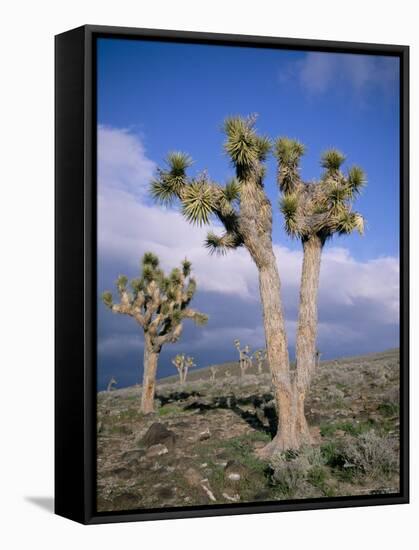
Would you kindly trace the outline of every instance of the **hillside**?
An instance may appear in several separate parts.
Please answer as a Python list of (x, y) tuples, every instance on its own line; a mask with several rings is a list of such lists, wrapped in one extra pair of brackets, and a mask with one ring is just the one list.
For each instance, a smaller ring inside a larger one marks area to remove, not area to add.
[(98, 511), (260, 501), (398, 492), (399, 386), (399, 351), (392, 350), (387, 352), (323, 362), (319, 365), (306, 406), (306, 414), (316, 444), (311, 448), (285, 454), (269, 464), (258, 459), (257, 451), (268, 441), (276, 429), (276, 417), (269, 374), (265, 365), (262, 373), (257, 375), (256, 368), (250, 369), (242, 380), (239, 376), (238, 363), (228, 363), (216, 366), (216, 378), (212, 383), (210, 368), (191, 371), (186, 384), (181, 387), (174, 376), (159, 380), (157, 390), (157, 413), (145, 416), (139, 413), (140, 386), (98, 393)]

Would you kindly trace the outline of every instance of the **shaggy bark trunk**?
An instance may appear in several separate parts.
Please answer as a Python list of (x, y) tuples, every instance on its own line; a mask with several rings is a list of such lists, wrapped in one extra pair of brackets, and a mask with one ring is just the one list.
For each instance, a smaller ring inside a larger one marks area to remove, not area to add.
[(302, 430), (305, 434), (305, 427), (301, 419), (301, 409), (296, 398), (296, 392), (291, 380), (285, 323), (280, 294), (280, 281), (275, 258), (272, 250), (268, 262), (259, 269), (260, 292), (262, 304), (267, 353), (267, 357), (271, 372), (278, 416), (278, 431), (272, 441), (261, 450), (261, 456), (267, 457), (290, 448), (299, 448), (301, 442)]
[(145, 333), (144, 362), (144, 369), (142, 389), (141, 407), (140, 409), (142, 413), (147, 414), (154, 412), (154, 400), (157, 368), (159, 355), (160, 351), (156, 351), (153, 347), (149, 336)]
[(279, 425), (278, 433), (272, 442), (265, 448), (268, 455), (285, 449), (298, 449), (303, 445), (313, 443), (306, 419), (304, 409), (305, 401), (315, 367), (316, 357), (317, 309), (317, 298), (319, 279), (321, 255), (323, 243), (316, 235), (303, 242), (303, 248), (304, 254), (301, 280), (299, 313), (296, 348), (296, 361), (297, 365), (295, 377), (292, 383), (291, 392), (285, 391), (280, 387), (276, 390), (279, 409), (278, 415)]
[(300, 290), (300, 299), (298, 324), (296, 346), (296, 361), (297, 365), (296, 384), (298, 390), (305, 400), (305, 395), (309, 389), (316, 365), (317, 314), (318, 290), (319, 283), (321, 256), (323, 244), (322, 240), (317, 236), (313, 236), (303, 242), (303, 250), (304, 254)]

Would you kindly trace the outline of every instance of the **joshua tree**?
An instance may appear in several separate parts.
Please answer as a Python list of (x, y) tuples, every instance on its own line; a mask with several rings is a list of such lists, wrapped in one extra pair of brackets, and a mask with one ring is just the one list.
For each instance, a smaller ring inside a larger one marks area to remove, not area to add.
[(317, 349), (315, 355), (315, 363), (316, 369), (320, 364), (320, 362), (322, 353)]
[(239, 353), (239, 365), (241, 373), (241, 377), (243, 378), (247, 369), (251, 367), (251, 363), (250, 350), (249, 346), (247, 344), (242, 350), (240, 347), (240, 342), (237, 338), (234, 342), (234, 344)]
[(215, 382), (215, 381), (217, 370), (215, 366), (211, 366), (210, 369), (210, 376), (211, 382)]
[(262, 374), (263, 365), (266, 359), (266, 351), (265, 349), (261, 349), (254, 352), (253, 357), (255, 358), (257, 366), (258, 374)]
[(224, 186), (210, 180), (207, 174), (203, 173), (194, 178), (188, 176), (187, 171), (192, 161), (188, 155), (179, 152), (168, 154), (166, 167), (158, 169), (156, 178), (151, 185), (151, 195), (166, 206), (176, 200), (180, 203), (181, 210), (186, 220), (193, 224), (208, 224), (212, 215), (224, 226), (224, 233), (219, 235), (209, 231), (205, 244), (211, 253), (223, 254), (239, 247), (246, 248), (258, 270), (260, 292), (263, 314), (267, 354), (272, 375), (279, 418), (280, 431), (275, 437), (275, 446), (266, 448), (267, 453), (299, 446), (290, 417), (293, 413), (293, 394), (290, 376), (289, 360), (284, 318), (280, 294), (280, 280), (272, 243), (272, 206), (264, 190), (265, 160), (272, 146), (268, 138), (257, 134), (255, 127), (255, 118), (230, 117), (225, 120), (224, 127), (226, 138), (224, 146), (235, 170), (235, 177)]
[(334, 235), (348, 234), (356, 230), (362, 235), (364, 228), (364, 220), (361, 214), (352, 210), (352, 203), (366, 182), (363, 170), (355, 165), (345, 174), (340, 170), (345, 158), (343, 154), (334, 149), (324, 152), (321, 159), (323, 173), (318, 181), (308, 182), (301, 181), (299, 165), (300, 159), (306, 149), (298, 141), (280, 137), (275, 144), (275, 155), (278, 160), (277, 180), (282, 195), (280, 207), (285, 219), (285, 228), (288, 234), (301, 240), (303, 249), (303, 262), (300, 289), (300, 297), (296, 347), (296, 374), (293, 382), (296, 408), (294, 414), (297, 430), (301, 432), (306, 439), (310, 439), (307, 425), (304, 415), (304, 404), (316, 364), (321, 357), (316, 351), (318, 289), (322, 249), (326, 241)]
[(107, 390), (108, 392), (112, 391), (117, 383), (116, 379), (113, 377), (112, 376), (107, 386)]
[(192, 357), (186, 357), (183, 353), (175, 356), (172, 362), (178, 371), (180, 384), (185, 384), (189, 368), (195, 367), (196, 365)]
[(199, 325), (206, 324), (207, 316), (189, 307), (196, 290), (196, 282), (191, 276), (191, 263), (185, 259), (182, 263), (180, 268), (174, 268), (169, 275), (165, 275), (159, 264), (158, 258), (153, 254), (149, 252), (142, 257), (140, 277), (131, 281), (129, 291), (127, 277), (123, 275), (119, 276), (116, 284), (120, 302), (114, 304), (111, 292), (105, 292), (102, 297), (104, 304), (114, 312), (129, 315), (139, 324), (144, 333), (144, 370), (142, 390), (141, 411), (145, 413), (153, 412), (156, 374), (159, 355), (164, 344), (177, 342), (182, 332), (184, 319), (192, 319)]

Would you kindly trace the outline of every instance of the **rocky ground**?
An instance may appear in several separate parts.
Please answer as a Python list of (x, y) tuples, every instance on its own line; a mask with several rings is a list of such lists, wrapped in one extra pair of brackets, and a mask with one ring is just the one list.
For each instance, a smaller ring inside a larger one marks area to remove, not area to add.
[(161, 380), (158, 385), (156, 414), (144, 416), (139, 413), (140, 386), (98, 393), (97, 408), (97, 511), (107, 511), (230, 503), (235, 502), (266, 501), (351, 495), (398, 493), (399, 417), (399, 351), (394, 351), (320, 363), (306, 406), (306, 413), (316, 445), (298, 452), (287, 452), (268, 463), (258, 459), (257, 450), (267, 443), (276, 429), (276, 417), (269, 374), (265, 365), (262, 375), (251, 368), (242, 380), (237, 362), (218, 366), (214, 382), (208, 369), (194, 370), (185, 385), (180, 386), (174, 377)]

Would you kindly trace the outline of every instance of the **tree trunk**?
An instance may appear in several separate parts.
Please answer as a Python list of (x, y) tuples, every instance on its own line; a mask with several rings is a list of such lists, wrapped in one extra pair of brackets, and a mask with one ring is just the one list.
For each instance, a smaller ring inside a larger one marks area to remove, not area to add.
[(157, 367), (160, 350), (156, 352), (152, 345), (149, 337), (145, 334), (144, 361), (144, 369), (142, 389), (141, 408), (141, 413), (148, 414), (154, 412), (154, 401)]
[(289, 391), (285, 385), (279, 384), (274, 384), (278, 409), (279, 430), (274, 439), (262, 450), (264, 456), (270, 456), (276, 452), (288, 449), (297, 449), (306, 444), (311, 444), (312, 440), (306, 419), (304, 409), (306, 395), (308, 391), (315, 366), (316, 341), (317, 325), (317, 296), (319, 279), (321, 255), (323, 242), (316, 236), (303, 242), (304, 253), (300, 291), (300, 300), (296, 350), (296, 359), (297, 365), (296, 374)]
[(308, 239), (303, 241), (303, 262), (300, 289), (300, 296), (299, 313), (296, 346), (296, 361), (297, 365), (296, 386), (303, 402), (310, 386), (316, 364), (317, 312), (318, 291), (320, 271), (320, 267), (323, 242), (318, 236), (313, 236)]
[(271, 372), (278, 416), (278, 431), (272, 441), (261, 450), (261, 456), (267, 457), (290, 448), (298, 448), (300, 444), (297, 426), (298, 408), (295, 397), (295, 393), (291, 379), (285, 322), (280, 295), (280, 281), (273, 249), (269, 255), (269, 261), (259, 268), (260, 293), (261, 297), (266, 343), (267, 357)]

